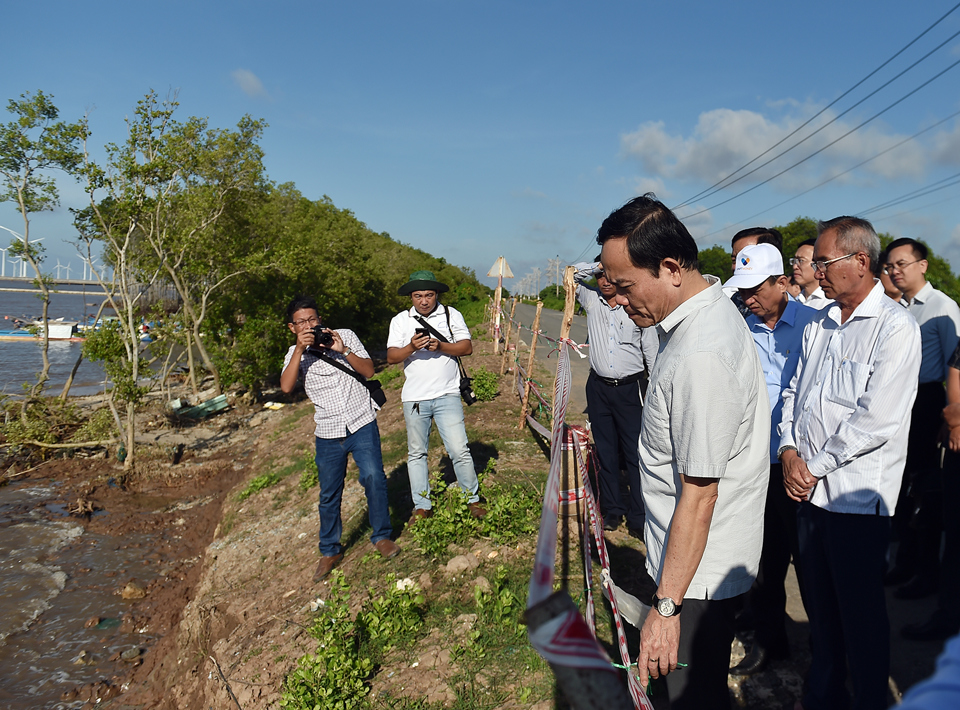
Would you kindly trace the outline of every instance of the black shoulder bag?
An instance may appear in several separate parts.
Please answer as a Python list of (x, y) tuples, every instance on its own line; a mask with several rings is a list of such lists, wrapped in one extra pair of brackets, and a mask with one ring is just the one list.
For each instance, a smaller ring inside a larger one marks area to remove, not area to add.
[[(469, 406), (476, 402), (477, 398), (472, 388), (472, 378), (469, 377), (460, 357), (455, 357), (461, 375), (460, 379), (459, 388), (462, 399)], [(414, 316), (429, 333), (442, 342), (449, 343), (450, 341), (432, 326), (421, 315)], [(449, 307), (444, 306), (448, 327), (452, 335), (452, 329), (450, 325)]]
[(382, 384), (377, 380), (368, 379), (359, 373), (347, 367), (325, 354), (322, 349), (311, 347), (308, 351), (349, 375), (365, 386), (369, 393), (372, 400), (381, 408), (384, 406), (387, 400), (386, 395), (382, 388)]

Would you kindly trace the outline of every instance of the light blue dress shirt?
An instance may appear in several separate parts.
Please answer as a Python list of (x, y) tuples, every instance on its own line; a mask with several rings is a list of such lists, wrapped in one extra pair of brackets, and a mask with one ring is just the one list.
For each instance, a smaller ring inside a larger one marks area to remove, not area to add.
[(758, 316), (751, 314), (746, 320), (757, 348), (764, 376), (772, 414), (771, 445), (771, 463), (778, 463), (777, 454), (780, 442), (778, 430), (782, 415), (782, 391), (787, 388), (796, 370), (801, 351), (804, 328), (820, 312), (815, 308), (804, 305), (795, 300), (789, 300), (783, 314), (772, 330), (764, 324)]
[(655, 327), (639, 328), (629, 317), (621, 305), (611, 307), (599, 291), (581, 283), (596, 274), (599, 264), (586, 262), (575, 264), (576, 298), (586, 311), (589, 342), (590, 346), (588, 352), (591, 368), (598, 374), (604, 377), (618, 379), (627, 377), (653, 368), (659, 347), (659, 337)]

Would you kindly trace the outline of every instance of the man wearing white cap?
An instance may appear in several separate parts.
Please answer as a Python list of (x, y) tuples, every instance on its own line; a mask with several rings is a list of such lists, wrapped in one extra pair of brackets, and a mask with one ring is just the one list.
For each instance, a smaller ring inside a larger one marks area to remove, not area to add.
[(736, 675), (750, 675), (761, 671), (770, 660), (786, 658), (790, 652), (785, 625), (786, 596), (784, 582), (792, 554), (795, 559), (798, 548), (796, 525), (796, 502), (789, 499), (783, 485), (782, 466), (777, 457), (780, 437), (777, 429), (781, 421), (782, 407), (781, 394), (795, 373), (801, 350), (804, 327), (819, 313), (816, 309), (803, 305), (789, 297), (781, 252), (771, 244), (757, 244), (744, 247), (737, 255), (734, 276), (724, 284), (724, 288), (736, 288), (751, 314), (745, 318), (757, 348), (764, 374), (771, 411), (770, 481), (767, 492), (764, 519), (763, 545), (758, 576), (750, 594), (750, 602), (755, 622), (755, 641), (749, 653), (731, 672)]

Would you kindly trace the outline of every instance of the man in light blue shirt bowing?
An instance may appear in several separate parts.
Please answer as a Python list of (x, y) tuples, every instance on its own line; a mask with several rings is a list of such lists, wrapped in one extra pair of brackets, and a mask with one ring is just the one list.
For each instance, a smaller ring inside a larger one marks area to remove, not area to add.
[[(645, 512), (640, 483), (638, 444), (641, 426), (643, 394), (646, 390), (647, 378), (655, 362), (659, 345), (659, 337), (654, 327), (641, 328), (634, 323), (621, 305), (616, 302), (616, 288), (606, 279), (598, 257), (594, 263), (575, 264), (576, 298), (586, 311), (589, 342), (589, 357), (591, 368), (586, 385), (588, 413), (600, 470), (596, 473), (604, 530), (615, 531), (625, 517), (629, 535), (642, 540), (645, 521)], [(626, 474), (626, 491), (621, 486), (621, 461)], [(597, 289), (584, 284), (592, 276), (597, 276)]]
[(782, 413), (782, 393), (794, 375), (800, 355), (804, 328), (819, 312), (815, 309), (801, 304), (789, 296), (781, 251), (771, 244), (758, 244), (744, 247), (736, 258), (734, 276), (724, 284), (724, 288), (736, 288), (751, 314), (745, 319), (757, 348), (764, 374), (771, 412), (770, 478), (766, 498), (762, 550), (758, 575), (749, 596), (755, 623), (755, 641), (747, 656), (730, 672), (735, 675), (750, 675), (760, 672), (769, 661), (788, 657), (790, 652), (785, 623), (786, 593), (784, 584), (791, 557), (797, 559), (796, 502), (788, 497), (783, 486), (782, 466), (776, 456), (780, 441), (778, 430)]

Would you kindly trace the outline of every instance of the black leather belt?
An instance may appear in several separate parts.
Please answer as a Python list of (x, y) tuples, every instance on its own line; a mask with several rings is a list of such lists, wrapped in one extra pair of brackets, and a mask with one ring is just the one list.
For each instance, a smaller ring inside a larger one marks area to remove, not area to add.
[(638, 382), (643, 377), (644, 373), (643, 371), (621, 378), (610, 378), (601, 376), (591, 369), (591, 373), (601, 382), (608, 386), (615, 387)]

